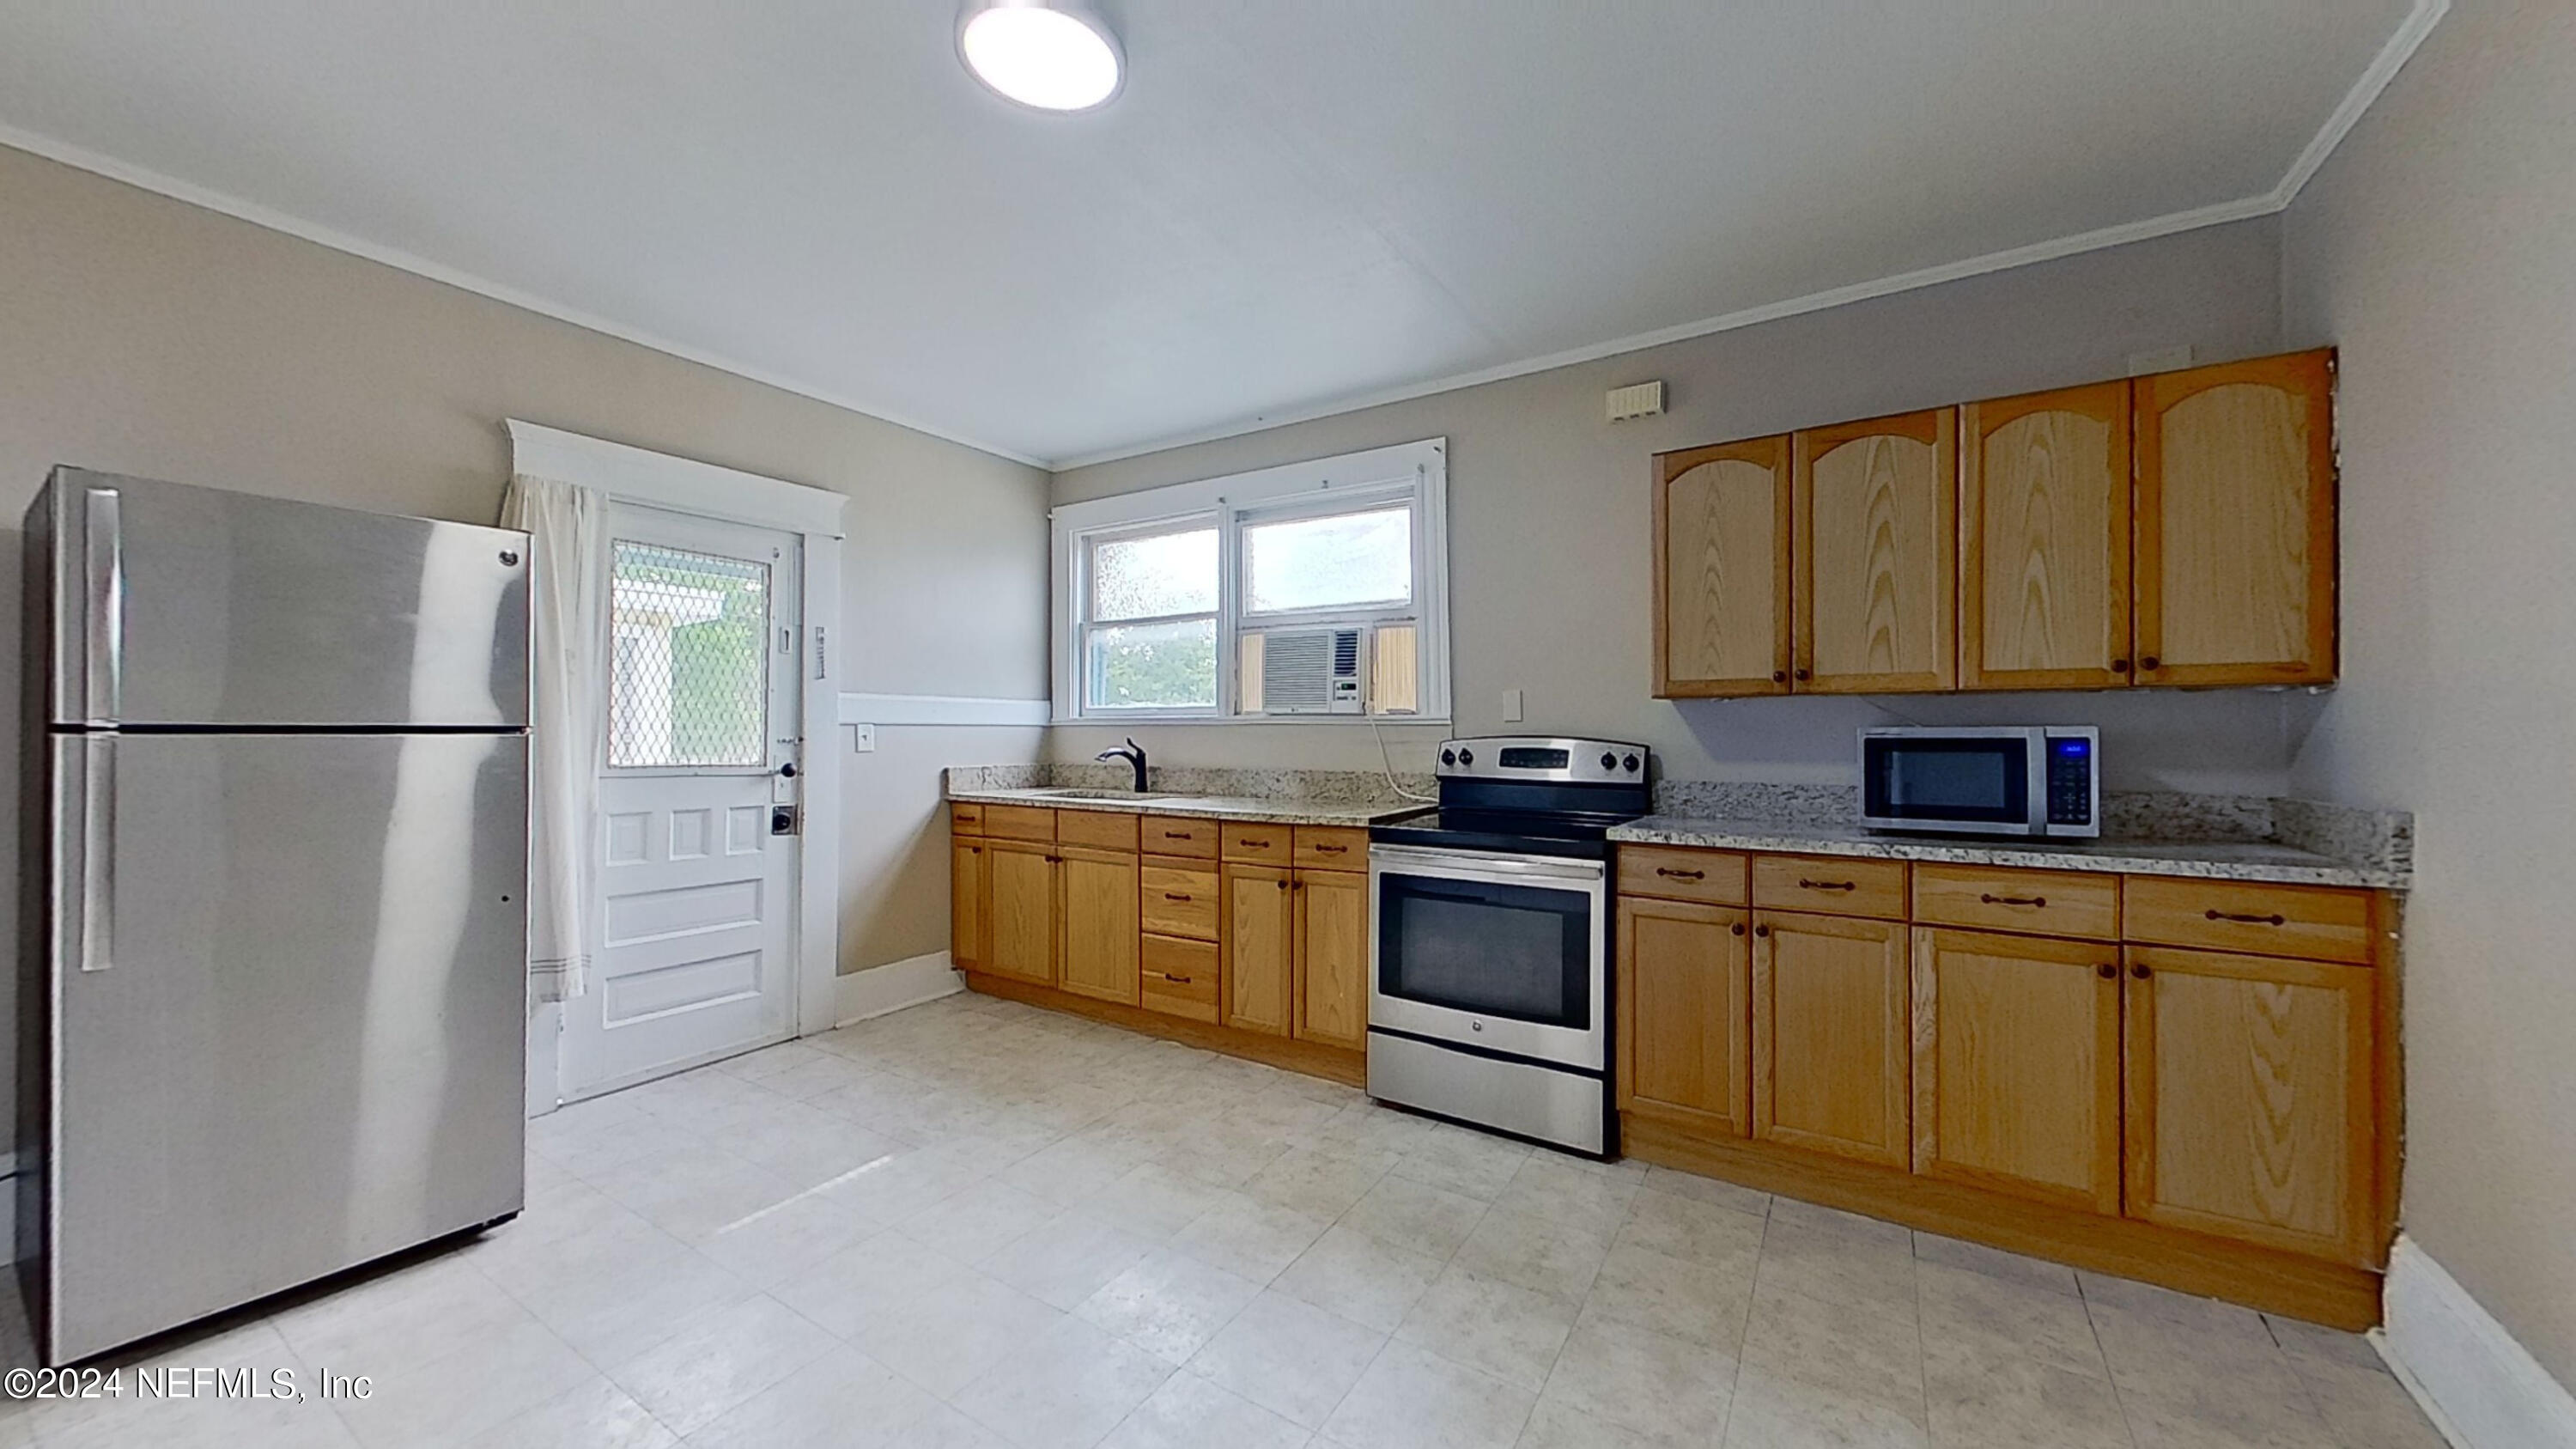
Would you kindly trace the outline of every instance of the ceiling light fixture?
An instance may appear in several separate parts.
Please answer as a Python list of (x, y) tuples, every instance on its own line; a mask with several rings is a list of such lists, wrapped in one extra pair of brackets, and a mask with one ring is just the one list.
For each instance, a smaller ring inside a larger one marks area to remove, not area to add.
[(960, 56), (971, 73), (1002, 97), (1032, 108), (1059, 113), (1092, 110), (1115, 97), (1124, 84), (1124, 53), (1104, 19), (1084, 0), (966, 0), (960, 11), (957, 40)]

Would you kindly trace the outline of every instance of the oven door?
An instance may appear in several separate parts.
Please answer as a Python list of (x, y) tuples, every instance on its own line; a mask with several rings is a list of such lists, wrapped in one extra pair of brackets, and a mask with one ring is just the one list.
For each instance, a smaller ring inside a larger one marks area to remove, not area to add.
[(1372, 940), (1370, 1026), (1597, 1073), (1606, 1067), (1606, 871), (1602, 862), (1385, 845), (1371, 848), (1370, 866), (1375, 928)]

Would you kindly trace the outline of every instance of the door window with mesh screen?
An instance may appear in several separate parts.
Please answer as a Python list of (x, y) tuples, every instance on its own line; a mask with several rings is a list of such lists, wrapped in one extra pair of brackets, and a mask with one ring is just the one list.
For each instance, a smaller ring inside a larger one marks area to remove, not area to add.
[(619, 539), (612, 555), (612, 661), (609, 708), (609, 764), (616, 768), (766, 768), (771, 572), (762, 563)]

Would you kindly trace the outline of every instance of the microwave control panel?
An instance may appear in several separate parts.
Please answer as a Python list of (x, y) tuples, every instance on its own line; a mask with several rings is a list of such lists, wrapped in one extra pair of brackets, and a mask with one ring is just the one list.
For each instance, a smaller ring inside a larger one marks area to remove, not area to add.
[(2079, 737), (2050, 738), (2047, 768), (2048, 811), (2047, 818), (2049, 825), (2084, 826), (2093, 825), (2093, 760), (2091, 740)]

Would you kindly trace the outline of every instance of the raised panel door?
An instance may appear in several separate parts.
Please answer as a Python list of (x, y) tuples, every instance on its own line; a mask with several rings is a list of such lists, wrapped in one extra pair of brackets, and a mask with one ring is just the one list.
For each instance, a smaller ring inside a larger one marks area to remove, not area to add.
[(2125, 1211), (2134, 1218), (2374, 1267), (2385, 1245), (2372, 1240), (2376, 1195), (2373, 967), (2152, 947), (2130, 947), (2125, 982)]
[(1925, 1175), (2115, 1215), (2120, 1207), (2120, 972), (2116, 947), (2101, 943), (1918, 927), (1914, 932), (1914, 1167)]
[(1068, 992), (1133, 1005), (1139, 1002), (1138, 959), (1140, 936), (1137, 857), (1121, 852), (1080, 847), (1060, 847), (1060, 896), (1063, 915), (1059, 985)]
[(1227, 864), (1222, 871), (1223, 916), (1220, 947), (1224, 960), (1225, 1024), (1240, 1029), (1285, 1037), (1291, 1030), (1294, 934), (1291, 872), (1286, 868), (1245, 864)]
[(2131, 479), (2130, 384), (2120, 380), (1963, 405), (1960, 435), (1960, 686), (1975, 689), (2100, 688), (2127, 685), (2131, 666)]
[(1300, 871), (1294, 880), (1295, 916), (1295, 1035), (1300, 1039), (1355, 1049), (1365, 1046), (1368, 1017), (1368, 877), (1354, 872)]
[(1956, 683), (1956, 408), (1942, 409), (1804, 431), (1794, 435), (1794, 689), (1799, 692), (1875, 692), (1949, 689)]
[(2332, 431), (2333, 352), (2321, 350), (2136, 379), (2136, 679), (2143, 684), (2204, 685), (2320, 683), (2335, 678), (2336, 486)]
[(1788, 438), (1768, 437), (1661, 455), (1656, 476), (1656, 696), (1699, 697), (1785, 693), (1789, 691), (1790, 641), (1791, 493)]
[(1044, 844), (991, 840), (986, 842), (981, 970), (1041, 985), (1055, 984), (1059, 875), (1053, 847)]
[(1740, 909), (1656, 899), (1622, 897), (1618, 906), (1619, 1108), (1740, 1138), (1751, 1133), (1749, 916)]
[(1763, 1140), (1896, 1167), (1910, 1164), (1908, 1059), (1910, 1043), (1907, 928), (1900, 922), (1756, 911), (1752, 954), (1753, 1134)]

